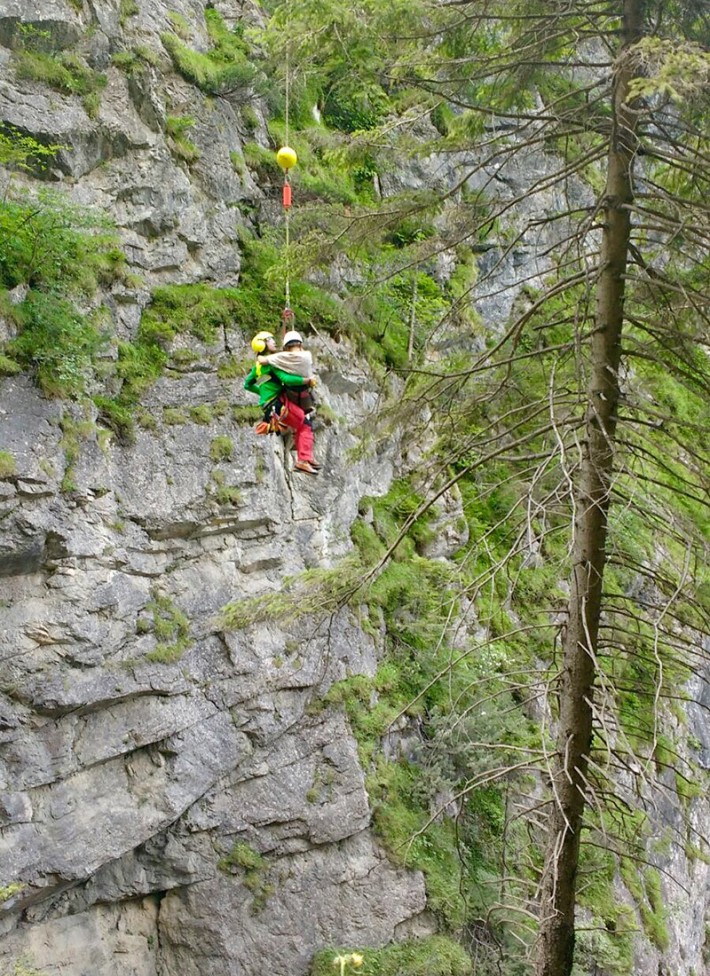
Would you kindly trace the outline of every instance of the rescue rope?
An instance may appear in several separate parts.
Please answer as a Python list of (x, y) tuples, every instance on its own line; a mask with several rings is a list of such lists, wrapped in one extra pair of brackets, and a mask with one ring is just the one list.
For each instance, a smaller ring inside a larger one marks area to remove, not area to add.
[[(291, 192), (288, 169), (284, 169), (283, 203), (285, 211), (285, 311), (290, 309), (290, 220)], [(287, 148), (289, 145), (290, 80), (290, 54), (289, 49), (290, 45), (287, 41), (285, 65), (285, 141)]]
[(287, 42), (285, 57), (285, 143), (277, 152), (277, 162), (284, 172), (284, 179), (282, 196), (285, 218), (285, 306), (282, 316), (285, 328), (292, 328), (294, 316), (290, 306), (290, 275), (291, 265), (290, 242), (290, 210), (292, 203), (292, 194), (289, 173), (289, 169), (297, 164), (297, 156), (294, 150), (289, 146), (290, 126), (290, 42)]

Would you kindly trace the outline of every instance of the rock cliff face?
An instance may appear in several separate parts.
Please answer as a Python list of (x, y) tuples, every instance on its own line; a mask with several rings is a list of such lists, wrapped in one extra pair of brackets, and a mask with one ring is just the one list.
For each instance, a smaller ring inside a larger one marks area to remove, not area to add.
[[(196, 362), (154, 386), (143, 403), (158, 421), (155, 430), (141, 430), (130, 448), (106, 439), (83, 409), (44, 397), (22, 376), (0, 383), (1, 447), (15, 458), (15, 472), (0, 484), (1, 661), (0, 724), (0, 852), (2, 903), (0, 970), (11, 974), (29, 968), (69, 975), (303, 973), (314, 950), (329, 944), (380, 944), (411, 931), (430, 931), (421, 876), (392, 867), (371, 833), (368, 800), (354, 742), (340, 714), (314, 707), (335, 679), (374, 671), (379, 648), (345, 609), (323, 622), (264, 623), (233, 634), (223, 631), (219, 612), (229, 601), (250, 595), (267, 601), (285, 577), (345, 554), (360, 496), (385, 491), (400, 460), (397, 442), (365, 462), (348, 459), (356, 428), (367, 421), (380, 393), (338, 343), (310, 343), (319, 366), (322, 395), (338, 420), (317, 430), (318, 455), (325, 466), (318, 480), (293, 473), (289, 446), (278, 438), (258, 438), (228, 412), (207, 423), (162, 424), (163, 408), (252, 404), (239, 379), (219, 380), (216, 367), (226, 352), (245, 354), (249, 322), (239, 322)], [(22, 132), (63, 147), (46, 179), (59, 180), (75, 201), (105, 209), (116, 222), (130, 265), (143, 276), (142, 284), (105, 293), (118, 337), (132, 338), (152, 287), (162, 282), (237, 283), (240, 261), (236, 241), (240, 222), (256, 229), (267, 202), (246, 168), (231, 165), (247, 132), (239, 111), (250, 99), (209, 99), (174, 73), (158, 35), (178, 16), (190, 24), (192, 47), (206, 48), (203, 3), (12, 1), (0, 4), (0, 116)], [(51, 32), (54, 46), (80, 51), (90, 66), (108, 77), (95, 118), (88, 116), (80, 99), (16, 77), (12, 62), (22, 27)], [(190, 167), (171, 148), (165, 118), (187, 112), (196, 120), (190, 135), (202, 154)], [(111, 66), (111, 55), (139, 44), (153, 53), (136, 77)], [(214, 461), (210, 448), (216, 436), (231, 441), (230, 460)], [(246, 13), (239, 3), (219, 3), (220, 12), (230, 24)], [(67, 450), (67, 424), (79, 431), (79, 452)], [(258, 139), (262, 125), (257, 102), (251, 112)], [(61, 491), (69, 466), (73, 491)]]
[[(66, 973), (237, 972), (302, 970), (316, 947), (332, 943), (384, 943), (425, 908), (422, 879), (391, 867), (370, 834), (368, 801), (354, 743), (341, 715), (312, 708), (335, 679), (374, 671), (378, 648), (345, 609), (321, 624), (305, 616), (291, 625), (259, 624), (234, 634), (221, 630), (220, 608), (246, 594), (268, 599), (284, 577), (343, 553), (360, 494), (382, 491), (393, 469), (390, 458), (369, 465), (346, 464), (343, 455), (351, 439), (345, 430), (317, 433), (325, 470), (319, 481), (292, 473), (286, 444), (227, 421), (139, 435), (136, 446), (99, 448), (93, 437), (84, 442), (70, 499), (61, 493), (60, 404), (45, 400), (22, 378), (2, 386), (0, 407), (7, 445), (17, 460), (17, 475), (3, 483), (2, 732), (1, 855), (4, 885), (23, 885), (3, 903), (5, 937), (0, 954), (6, 969), (23, 956)], [(149, 660), (156, 648), (155, 615), (170, 624), (179, 612), (186, 649), (173, 664)], [(238, 865), (217, 868), (236, 842), (263, 856), (254, 878)], [(226, 509), (209, 496), (215, 469), (241, 491), (241, 502)], [(234, 459), (216, 466), (209, 456), (211, 435), (232, 435)], [(372, 398), (362, 382), (358, 395), (344, 398), (342, 408), (354, 420)], [(192, 377), (175, 381), (195, 396)]]
[[(394, 437), (364, 458), (355, 450), (383, 392), (342, 343), (317, 336), (310, 339), (331, 421), (316, 426), (317, 453), (324, 466), (318, 479), (294, 473), (288, 442), (256, 435), (237, 409), (253, 402), (238, 379), (221, 379), (217, 367), (231, 355), (247, 356), (250, 322), (236, 322), (211, 345), (192, 344), (196, 356), (155, 383), (141, 401), (155, 426), (140, 428), (131, 446), (107, 436), (87, 407), (45, 397), (23, 376), (0, 379), (0, 449), (14, 458), (14, 468), (0, 483), (0, 971), (16, 976), (39, 972), (72, 976), (240, 976), (304, 974), (315, 951), (328, 945), (373, 945), (433, 931), (421, 875), (394, 867), (377, 844), (355, 742), (340, 711), (321, 707), (331, 683), (354, 674), (373, 675), (380, 651), (376, 634), (345, 608), (331, 615), (255, 623), (236, 632), (224, 627), (222, 608), (245, 596), (269, 602), (288, 576), (331, 565), (350, 550), (349, 531), (362, 496), (382, 494), (415, 460), (416, 445)], [(179, 25), (196, 51), (209, 48), (201, 0), (0, 0), (0, 119), (41, 141), (63, 146), (42, 178), (114, 219), (136, 283), (117, 282), (97, 298), (109, 308), (116, 337), (133, 340), (153, 288), (164, 283), (239, 283), (241, 230), (259, 233), (278, 213), (277, 191), (259, 186), (243, 159), (245, 141), (267, 142), (263, 113), (249, 86), (226, 97), (208, 97), (176, 73), (159, 35)], [(668, 867), (691, 895), (669, 885), (671, 945), (665, 956), (640, 942), (641, 971), (690, 973), (702, 953), (708, 868), (699, 859)], [(92, 69), (107, 76), (97, 107), (16, 74), (15, 58), (28, 31), (51, 36), (55, 50), (78, 51)], [(501, 286), (543, 274), (546, 239), (523, 234), (514, 251), (485, 246), (478, 267), (498, 283), (477, 304), (486, 325), (505, 319), (512, 299)], [(384, 195), (427, 181), (428, 167), (412, 161), (381, 180)], [(512, 199), (545, 159), (520, 153), (502, 184)], [(258, 8), (240, 0), (213, 3), (228, 25), (258, 20)], [(169, 117), (191, 117), (190, 139), (200, 153), (188, 161), (169, 131)], [(453, 510), (429, 555), (442, 559), (458, 544)], [(436, 159), (430, 170), (450, 188), (460, 179), (464, 160)], [(129, 72), (117, 66), (112, 55), (141, 51)], [(700, 707), (694, 725), (707, 748)], [(183, 423), (169, 423), (165, 410), (182, 414)], [(13, 330), (0, 316), (0, 339)], [(585, 188), (566, 187), (584, 201)], [(229, 451), (213, 451), (217, 437)]]

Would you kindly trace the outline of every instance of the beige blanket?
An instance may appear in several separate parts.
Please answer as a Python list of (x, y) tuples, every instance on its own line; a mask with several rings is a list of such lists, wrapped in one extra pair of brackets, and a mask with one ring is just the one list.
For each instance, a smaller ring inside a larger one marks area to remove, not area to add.
[(313, 376), (313, 363), (312, 354), (308, 351), (302, 350), (300, 351), (284, 351), (272, 354), (265, 357), (269, 363), (284, 371), (307, 378)]

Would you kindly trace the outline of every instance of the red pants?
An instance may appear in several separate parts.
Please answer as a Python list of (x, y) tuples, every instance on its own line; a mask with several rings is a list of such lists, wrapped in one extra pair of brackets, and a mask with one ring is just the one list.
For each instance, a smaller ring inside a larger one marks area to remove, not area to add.
[(280, 417), (281, 422), (293, 430), (298, 461), (313, 461), (313, 446), (314, 440), (312, 427), (305, 417), (304, 411), (297, 405), (287, 401), (284, 396), (282, 401), (287, 409), (287, 414)]

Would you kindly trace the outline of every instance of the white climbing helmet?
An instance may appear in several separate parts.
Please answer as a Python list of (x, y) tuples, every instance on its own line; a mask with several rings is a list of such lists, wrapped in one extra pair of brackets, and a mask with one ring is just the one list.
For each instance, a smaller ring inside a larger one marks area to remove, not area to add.
[(291, 344), (296, 342), (301, 343), (303, 342), (302, 338), (299, 332), (294, 330), (286, 332), (283, 338), (283, 348), (285, 349)]

